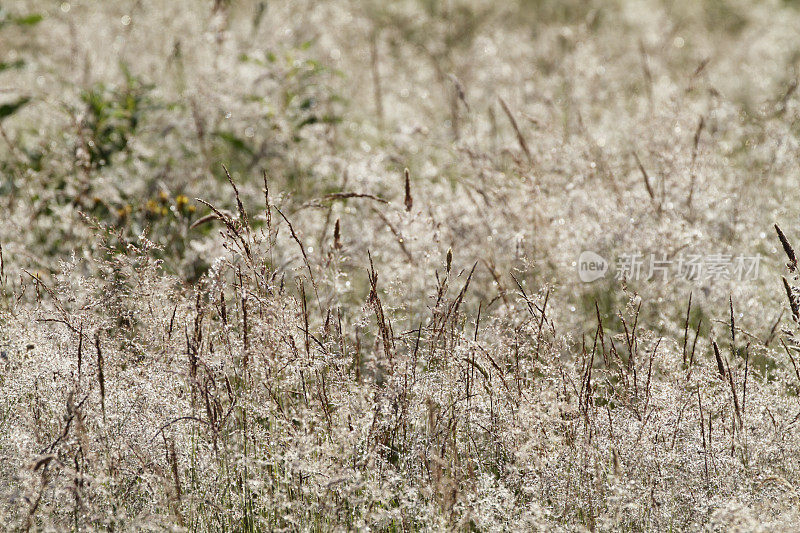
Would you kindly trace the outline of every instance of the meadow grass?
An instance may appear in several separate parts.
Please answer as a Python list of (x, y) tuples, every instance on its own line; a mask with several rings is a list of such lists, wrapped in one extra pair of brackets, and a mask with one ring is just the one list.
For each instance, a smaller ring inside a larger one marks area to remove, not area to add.
[[(380, 0), (12, 2), (0, 6), (0, 386), (0, 518), (5, 529), (26, 531), (163, 530), (186, 531), (794, 531), (800, 509), (800, 284), (795, 247), (800, 240), (798, 172), (800, 15), (797, 2), (779, 1)], [(757, 272), (724, 275), (616, 277), (616, 260), (632, 253), (676, 263), (693, 254), (717, 258), (759, 257)], [(579, 256), (587, 250), (608, 260), (611, 271), (593, 282), (580, 281)]]

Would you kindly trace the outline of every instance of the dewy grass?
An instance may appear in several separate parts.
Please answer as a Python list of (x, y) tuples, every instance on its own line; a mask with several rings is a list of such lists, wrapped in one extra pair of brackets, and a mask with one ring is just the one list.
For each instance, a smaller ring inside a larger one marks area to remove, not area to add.
[[(12, 0), (0, 13), (0, 243), (0, 521), (12, 531), (794, 531), (798, 522), (800, 346), (796, 241), (800, 234), (797, 147), (800, 115), (795, 77), (800, 11), (792, 2), (476, 0), (381, 2), (372, 0), (63, 2)], [(606, 269), (591, 283), (577, 275), (584, 251)], [(733, 261), (741, 256), (758, 260), (745, 277)], [(647, 271), (655, 262), (675, 269)]]

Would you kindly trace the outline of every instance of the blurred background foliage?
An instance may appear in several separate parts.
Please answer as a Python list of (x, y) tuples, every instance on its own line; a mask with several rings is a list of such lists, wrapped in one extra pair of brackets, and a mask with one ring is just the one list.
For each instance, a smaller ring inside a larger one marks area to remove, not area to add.
[[(47, 2), (19, 0), (5, 3), (0, 14), (0, 125), (0, 201), (9, 224), (0, 237), (17, 265), (57, 273), (62, 257), (95, 247), (92, 223), (114, 229), (124, 241), (146, 235), (165, 268), (193, 284), (207, 271), (219, 244), (218, 223), (193, 224), (210, 212), (196, 197), (236, 212), (222, 164), (228, 166), (259, 229), (266, 223), (263, 175), (266, 171), (274, 204), (299, 217), (298, 230), (316, 244), (313, 256), (320, 271), (330, 266), (333, 221), (340, 218), (347, 251), (337, 267), (351, 277), (360, 270), (368, 249), (406, 284), (424, 277), (404, 273), (397, 267), (412, 261), (428, 274), (436, 270), (443, 248), (454, 247), (465, 262), (478, 259), (537, 286), (553, 283), (562, 287), (569, 306), (592, 314), (594, 300), (608, 302), (608, 315), (625, 300), (615, 280), (605, 280), (590, 288), (575, 283), (572, 262), (582, 248), (593, 247), (612, 257), (634, 242), (647, 252), (722, 244), (731, 253), (762, 249), (761, 236), (772, 220), (789, 214), (780, 198), (796, 197), (787, 159), (799, 135), (795, 94), (800, 46), (793, 23), (798, 18), (796, 2), (689, 1), (457, 0), (243, 2)], [(402, 203), (402, 169), (410, 168), (414, 190), (430, 202), (414, 221), (356, 199), (323, 200), (331, 194), (355, 191)], [(296, 269), (298, 257), (288, 237), (276, 230), (276, 269)], [(630, 152), (636, 151), (655, 180), (657, 210), (650, 206)], [(731, 285), (700, 287), (709, 304), (723, 300)], [(487, 297), (499, 286), (487, 269), (477, 274)], [(743, 300), (763, 303), (761, 286), (743, 289)], [(672, 296), (666, 288), (646, 286), (655, 301)], [(580, 223), (578, 213), (587, 213), (595, 224)], [(513, 125), (498, 98), (506, 100)]]

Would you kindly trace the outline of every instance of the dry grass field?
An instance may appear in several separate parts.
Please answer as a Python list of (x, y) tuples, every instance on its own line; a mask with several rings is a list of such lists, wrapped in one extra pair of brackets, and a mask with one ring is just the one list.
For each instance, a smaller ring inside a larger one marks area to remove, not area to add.
[(794, 250), (800, 240), (800, 5), (796, 0), (690, 0), (8, 0), (0, 8), (0, 526), (18, 531), (796, 531), (800, 512), (800, 275)]

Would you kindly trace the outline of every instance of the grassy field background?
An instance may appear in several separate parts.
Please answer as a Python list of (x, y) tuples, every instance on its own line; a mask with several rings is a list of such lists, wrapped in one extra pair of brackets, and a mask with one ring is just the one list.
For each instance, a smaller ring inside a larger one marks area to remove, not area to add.
[[(800, 293), (793, 245), (800, 243), (800, 99), (800, 3), (787, 1), (369, 0), (132, 0), (88, 1), (11, 0), (0, 8), (0, 520), (9, 530), (373, 531), (794, 531), (800, 517)], [(687, 256), (759, 258), (754, 275), (616, 277), (615, 261), (631, 254), (678, 262)], [(611, 266), (605, 278), (581, 282), (578, 258), (585, 250), (601, 255)]]

